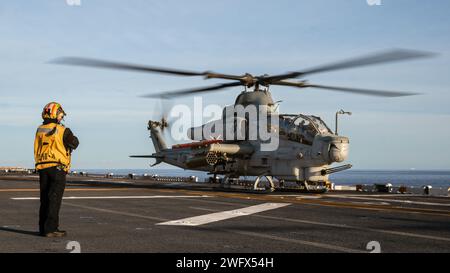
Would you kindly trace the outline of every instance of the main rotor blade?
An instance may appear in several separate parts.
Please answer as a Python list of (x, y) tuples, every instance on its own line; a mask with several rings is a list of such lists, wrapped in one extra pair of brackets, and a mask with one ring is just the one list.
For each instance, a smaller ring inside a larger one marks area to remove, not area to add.
[(386, 91), (378, 90), (366, 89), (356, 88), (342, 87), (330, 86), (322, 85), (306, 84), (306, 85), (302, 87), (310, 87), (324, 89), (350, 93), (365, 95), (384, 97), (400, 97), (405, 96), (420, 95), (420, 93), (403, 92), (395, 91)]
[(168, 92), (164, 92), (153, 94), (142, 95), (141, 97), (148, 98), (162, 98), (167, 99), (173, 97), (189, 95), (191, 94), (212, 91), (226, 88), (238, 86), (242, 85), (242, 83), (240, 82), (233, 82), (231, 83), (227, 83), (206, 87), (181, 90)]
[(78, 57), (63, 57), (50, 61), (50, 63), (57, 64), (68, 65), (81, 66), (112, 69), (145, 72), (157, 73), (174, 75), (181, 76), (203, 76), (207, 79), (214, 78), (218, 78), (232, 80), (241, 80), (245, 76), (231, 75), (218, 73), (214, 73), (209, 71), (201, 72), (168, 68), (151, 66), (147, 66), (135, 64), (126, 63), (111, 61), (97, 59)]
[(58, 58), (50, 62), (50, 63), (66, 65), (84, 66), (91, 67), (112, 69), (125, 70), (137, 71), (142, 72), (151, 72), (183, 76), (206, 76), (209, 72), (199, 72), (158, 67), (133, 64), (96, 59), (77, 57), (61, 57), (63, 58)]
[(294, 87), (305, 88), (311, 87), (314, 88), (326, 89), (336, 91), (352, 93), (364, 95), (376, 96), (387, 97), (397, 97), (404, 96), (419, 95), (419, 93), (404, 92), (394, 91), (386, 91), (367, 89), (356, 88), (331, 86), (321, 85), (309, 84), (305, 82), (296, 82), (284, 81), (280, 81), (273, 84), (275, 85), (290, 86)]
[(270, 84), (281, 80), (290, 78), (294, 78), (308, 74), (324, 72), (336, 70), (345, 69), (364, 66), (385, 63), (403, 61), (413, 59), (431, 57), (437, 55), (433, 53), (420, 51), (400, 49), (395, 49), (364, 56), (348, 60), (325, 65), (320, 66), (303, 71), (291, 72), (274, 76), (264, 77), (260, 79), (261, 82)]

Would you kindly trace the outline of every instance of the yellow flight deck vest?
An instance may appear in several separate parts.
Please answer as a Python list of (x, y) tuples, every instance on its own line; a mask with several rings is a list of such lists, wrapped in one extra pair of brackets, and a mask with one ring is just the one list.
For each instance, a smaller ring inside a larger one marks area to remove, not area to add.
[(38, 127), (36, 134), (34, 145), (35, 167), (36, 170), (39, 170), (51, 167), (58, 166), (62, 167), (67, 173), (70, 170), (71, 156), (69, 151), (65, 148), (63, 141), (63, 137), (65, 129), (63, 125), (53, 123), (49, 123)]

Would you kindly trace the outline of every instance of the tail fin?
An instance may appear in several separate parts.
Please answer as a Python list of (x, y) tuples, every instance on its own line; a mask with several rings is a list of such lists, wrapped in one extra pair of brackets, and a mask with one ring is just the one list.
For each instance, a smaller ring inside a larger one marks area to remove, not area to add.
[(161, 129), (164, 128), (164, 124), (160, 122), (156, 121), (151, 121), (151, 119), (148, 123), (148, 129), (150, 132), (150, 136), (152, 140), (156, 153), (159, 153), (160, 151), (168, 149), (168, 147), (162, 135)]

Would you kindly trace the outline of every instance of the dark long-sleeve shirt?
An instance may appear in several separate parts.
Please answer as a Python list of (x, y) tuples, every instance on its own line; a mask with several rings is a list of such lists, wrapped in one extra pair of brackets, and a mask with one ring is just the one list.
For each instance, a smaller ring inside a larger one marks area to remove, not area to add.
[(64, 132), (63, 138), (63, 142), (66, 149), (70, 150), (74, 150), (78, 147), (79, 143), (79, 142), (78, 138), (74, 135), (70, 129), (71, 128), (66, 128)]

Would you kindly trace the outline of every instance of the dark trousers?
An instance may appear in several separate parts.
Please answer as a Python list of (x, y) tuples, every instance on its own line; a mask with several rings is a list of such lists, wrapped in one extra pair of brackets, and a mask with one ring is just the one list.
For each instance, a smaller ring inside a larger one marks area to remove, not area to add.
[(65, 188), (66, 182), (66, 172), (55, 167), (39, 170), (40, 186), (40, 200), (39, 223), (39, 231), (41, 234), (45, 234), (53, 232), (58, 230), (59, 224), (59, 213)]

